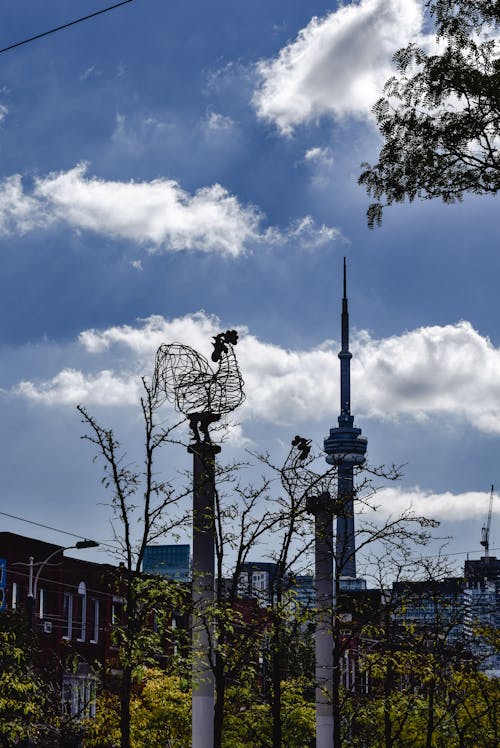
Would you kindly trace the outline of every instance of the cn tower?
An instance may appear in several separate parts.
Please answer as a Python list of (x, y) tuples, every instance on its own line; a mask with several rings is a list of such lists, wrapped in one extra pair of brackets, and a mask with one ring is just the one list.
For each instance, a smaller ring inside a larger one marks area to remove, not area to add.
[(340, 362), (340, 414), (338, 418), (338, 427), (330, 429), (329, 435), (324, 441), (324, 449), (327, 454), (326, 461), (338, 467), (338, 479), (337, 500), (336, 557), (337, 576), (356, 578), (354, 502), (353, 474), (355, 466), (364, 464), (367, 447), (367, 438), (361, 435), (361, 429), (353, 427), (354, 418), (351, 414), (350, 389), (350, 363), (352, 356), (349, 350), (349, 321), (346, 270), (346, 261), (344, 257), (343, 274), (343, 292), (341, 322), (341, 349), (338, 355)]

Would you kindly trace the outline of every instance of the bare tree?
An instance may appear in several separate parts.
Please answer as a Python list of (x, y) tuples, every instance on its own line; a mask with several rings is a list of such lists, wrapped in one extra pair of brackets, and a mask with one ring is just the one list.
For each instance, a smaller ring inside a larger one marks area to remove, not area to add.
[(171, 482), (158, 476), (155, 465), (159, 452), (174, 440), (174, 432), (180, 423), (168, 427), (158, 419), (158, 403), (151, 385), (143, 378), (143, 393), (140, 399), (144, 437), (144, 454), (142, 467), (127, 463), (126, 453), (112, 429), (104, 427), (80, 404), (78, 408), (88, 432), (81, 437), (96, 449), (95, 458), (103, 463), (104, 475), (101, 482), (111, 494), (112, 524), (114, 537), (121, 563), (116, 578), (117, 592), (123, 599), (122, 611), (115, 621), (115, 633), (121, 673), (120, 694), (121, 709), (120, 714), (121, 748), (130, 748), (130, 705), (134, 668), (154, 657), (159, 650), (159, 633), (153, 631), (152, 620), (155, 615), (160, 621), (166, 610), (171, 610), (180, 604), (183, 592), (178, 585), (159, 583), (157, 579), (145, 577), (141, 573), (146, 546), (168, 533), (184, 526), (188, 516), (178, 508), (187, 491), (178, 491)]

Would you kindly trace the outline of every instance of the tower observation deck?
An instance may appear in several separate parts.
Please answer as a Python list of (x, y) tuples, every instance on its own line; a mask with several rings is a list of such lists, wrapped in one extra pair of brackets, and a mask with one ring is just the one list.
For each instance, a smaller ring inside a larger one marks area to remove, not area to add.
[(362, 436), (361, 429), (354, 427), (354, 418), (351, 414), (350, 391), (350, 363), (352, 356), (349, 350), (349, 319), (346, 283), (346, 261), (344, 257), (343, 276), (343, 292), (341, 322), (341, 350), (338, 355), (340, 362), (340, 414), (338, 418), (338, 427), (330, 429), (329, 435), (324, 441), (324, 449), (327, 454), (326, 461), (338, 467), (338, 486), (337, 493), (338, 503), (341, 508), (337, 516), (336, 547), (336, 564), (341, 576), (345, 577), (356, 578), (353, 472), (355, 467), (364, 464), (367, 447), (367, 438)]

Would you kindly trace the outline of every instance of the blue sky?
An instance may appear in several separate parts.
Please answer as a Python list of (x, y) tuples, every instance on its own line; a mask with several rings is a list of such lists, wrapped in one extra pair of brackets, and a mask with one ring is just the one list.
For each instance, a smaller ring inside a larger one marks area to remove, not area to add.
[[(236, 455), (243, 445), (270, 449), (278, 461), (293, 434), (302, 432), (319, 446), (338, 416), (338, 361), (342, 256), (348, 257), (353, 360), (353, 411), (368, 440), (371, 463), (406, 463), (399, 488), (380, 496), (386, 512), (408, 505), (442, 520), (442, 533), (453, 534), (452, 551), (477, 551), (491, 483), (499, 483), (498, 454), (500, 443), (500, 369), (498, 205), (495, 198), (468, 198), (453, 207), (431, 202), (388, 208), (381, 229), (369, 231), (364, 217), (369, 199), (357, 183), (361, 161), (374, 162), (381, 142), (369, 111), (391, 71), (391, 53), (409, 40), (432, 43), (420, 0), (362, 0), (358, 3), (278, 1), (189, 3), (136, 0), (120, 9), (0, 55), (0, 387), (4, 446), (0, 458), (3, 486), (0, 510), (103, 540), (110, 537), (102, 489), (75, 407), (80, 402), (117, 431), (133, 456), (138, 452), (137, 379), (151, 369), (157, 345), (176, 340), (208, 352), (212, 333), (235, 326), (241, 334), (238, 352), (247, 388), (247, 400), (240, 414), (241, 425), (228, 450)], [(101, 8), (107, 3), (20, 0), (0, 3), (2, 47)], [(3, 517), (2, 528), (64, 543), (64, 537)], [(185, 463), (185, 456), (172, 452), (165, 472)], [(500, 530), (493, 521), (493, 546)]]

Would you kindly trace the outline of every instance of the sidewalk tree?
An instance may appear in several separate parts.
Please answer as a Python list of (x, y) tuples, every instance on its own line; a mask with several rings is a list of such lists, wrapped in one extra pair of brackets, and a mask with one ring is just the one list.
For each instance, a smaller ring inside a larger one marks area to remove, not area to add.
[(102, 482), (111, 495), (114, 539), (119, 549), (117, 554), (121, 562), (116, 575), (116, 595), (123, 599), (122, 610), (116, 615), (114, 635), (118, 651), (120, 678), (120, 748), (130, 748), (130, 707), (134, 674), (137, 666), (155, 662), (161, 643), (161, 638), (169, 626), (168, 616), (183, 604), (185, 595), (180, 584), (140, 574), (146, 546), (170, 532), (182, 527), (187, 520), (186, 514), (179, 510), (179, 503), (189, 490), (178, 492), (172, 483), (159, 477), (157, 471), (158, 454), (174, 439), (174, 431), (180, 425), (165, 426), (158, 414), (159, 406), (152, 386), (143, 378), (140, 405), (144, 435), (144, 461), (142, 466), (131, 465), (126, 459), (126, 453), (112, 429), (103, 427), (83, 406), (77, 406), (88, 432), (82, 438), (90, 443), (96, 450), (95, 458), (103, 463), (104, 474)]
[(34, 745), (41, 745), (48, 735), (47, 724), (50, 713), (50, 688), (34, 665), (33, 657), (35, 644), (33, 635), (22, 615), (18, 613), (3, 611), (0, 616), (0, 744), (6, 748), (30, 741)]

